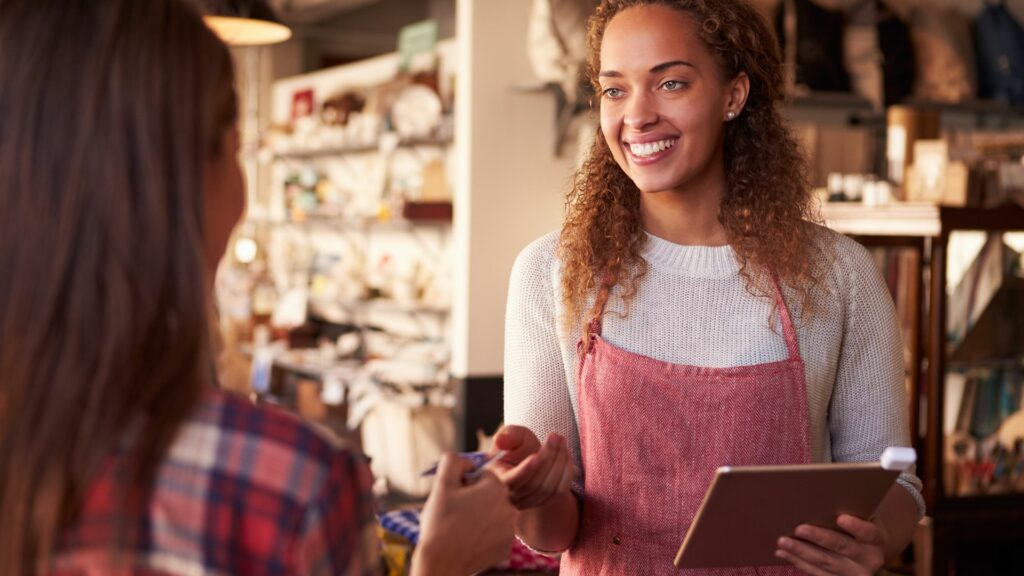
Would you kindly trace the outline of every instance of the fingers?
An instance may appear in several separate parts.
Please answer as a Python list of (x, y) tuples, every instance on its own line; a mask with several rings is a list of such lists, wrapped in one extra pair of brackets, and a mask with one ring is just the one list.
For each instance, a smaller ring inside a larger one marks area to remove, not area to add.
[(556, 434), (550, 434), (540, 451), (523, 462), (503, 478), (510, 488), (512, 501), (517, 508), (522, 509), (539, 506), (560, 490), (567, 490), (572, 478), (572, 468), (565, 440)]
[(784, 537), (779, 539), (778, 544), (779, 548), (776, 553), (777, 556), (793, 563), (797, 568), (811, 575), (827, 575), (852, 574), (852, 572), (842, 572), (844, 559), (809, 542), (793, 538)]
[(503, 461), (510, 464), (518, 464), (531, 454), (535, 453), (541, 448), (541, 444), (534, 433), (526, 427), (514, 425), (505, 425), (497, 432), (494, 438), (494, 448), (507, 451)]
[(851, 516), (844, 516), (840, 523), (855, 527), (853, 532), (848, 533), (809, 525), (802, 525), (796, 528), (794, 538), (784, 537), (779, 539), (777, 556), (788, 561), (801, 570), (809, 574), (871, 575), (883, 566), (884, 550), (879, 529), (871, 523)]
[(816, 545), (824, 550), (833, 552), (841, 556), (853, 558), (860, 552), (858, 542), (848, 535), (840, 532), (810, 525), (801, 525), (795, 530), (795, 534), (798, 538)]
[(568, 491), (575, 474), (566, 440), (561, 435), (554, 433), (549, 434), (542, 445), (533, 432), (521, 426), (509, 425), (502, 428), (495, 436), (494, 445), (496, 449), (504, 450), (508, 453), (495, 468), (503, 482), (508, 486), (512, 503), (520, 510), (539, 506), (560, 491)]
[(461, 485), (462, 472), (473, 468), (471, 463), (453, 454), (444, 454), (439, 465), (438, 481), (428, 499), (421, 517), (421, 539), (414, 560), (427, 567), (417, 573), (432, 574), (471, 574), (487, 568), (506, 558), (513, 536), (516, 511), (509, 501), (507, 486), (490, 470), (484, 469), (475, 483)]
[(813, 576), (831, 576), (835, 574), (822, 569), (782, 547), (782, 542), (780, 539), (780, 547), (776, 552), (776, 557), (787, 561), (804, 573)]
[(490, 501), (503, 501), (507, 502), (509, 499), (509, 492), (507, 486), (492, 472), (488, 470), (482, 470), (478, 480), (466, 488), (467, 493), (479, 493), (481, 498), (485, 498)]
[[(798, 538), (808, 541), (826, 550), (848, 559), (872, 573), (884, 565), (884, 537), (879, 527), (872, 522), (848, 515), (841, 515), (836, 522), (843, 531), (832, 530), (809, 525), (800, 525), (794, 533)], [(847, 526), (852, 527), (852, 531), (847, 530)]]
[(501, 449), (509, 451), (513, 451), (519, 447), (523, 441), (523, 434), (522, 427), (513, 425), (504, 425), (495, 434), (493, 438), (493, 446), (497, 449)]
[(475, 512), (484, 523), (479, 529), (480, 534), (477, 538), (480, 551), (484, 556), (476, 568), (480, 570), (492, 566), (506, 559), (514, 536), (514, 525), (516, 510), (510, 502), (508, 490), (504, 483), (491, 471), (485, 471), (472, 489), (483, 491), (484, 506)]
[(853, 516), (844, 514), (838, 517), (837, 522), (840, 527), (858, 541), (867, 544), (872, 544), (883, 545), (885, 539), (882, 531), (876, 523)]
[(471, 470), (474, 466), (471, 462), (452, 453), (444, 453), (438, 466), (437, 483), (438, 487), (455, 488), (462, 486), (462, 480), (463, 474)]
[(502, 479), (514, 490), (518, 490), (534, 483), (537, 477), (545, 472), (552, 465), (552, 458), (557, 452), (557, 434), (550, 434), (538, 451), (528, 456), (512, 468)]

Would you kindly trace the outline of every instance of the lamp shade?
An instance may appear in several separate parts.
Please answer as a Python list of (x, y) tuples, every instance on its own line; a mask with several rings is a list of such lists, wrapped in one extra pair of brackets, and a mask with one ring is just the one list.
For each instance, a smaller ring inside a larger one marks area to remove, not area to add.
[(199, 0), (198, 3), (208, 26), (227, 44), (243, 46), (274, 44), (291, 38), (291, 30), (280, 22), (265, 0)]

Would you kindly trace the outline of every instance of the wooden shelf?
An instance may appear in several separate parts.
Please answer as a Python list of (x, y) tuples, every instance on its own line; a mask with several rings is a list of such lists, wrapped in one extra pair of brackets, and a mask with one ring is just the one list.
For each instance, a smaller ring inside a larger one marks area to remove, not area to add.
[(827, 203), (822, 206), (821, 214), (827, 225), (839, 232), (855, 236), (928, 237), (938, 237), (956, 230), (1024, 230), (1024, 208), (1013, 204), (997, 208), (951, 207), (917, 203), (896, 203), (871, 207), (857, 202), (843, 203)]
[(445, 306), (432, 305), (413, 302), (408, 303), (385, 299), (372, 299), (348, 301), (337, 301), (333, 302), (316, 299), (310, 299), (318, 305), (327, 303), (351, 310), (361, 309), (372, 312), (399, 313), (415, 314), (419, 313), (430, 314), (445, 314), (449, 313), (449, 308)]
[(936, 110), (941, 113), (944, 119), (944, 124), (950, 124), (973, 128), (984, 128), (1005, 129), (1024, 124), (1024, 106), (1014, 105), (999, 101), (989, 100), (974, 100), (957, 103), (952, 103), (923, 100), (908, 100), (904, 105), (926, 110)]
[(372, 218), (355, 218), (340, 216), (309, 216), (306, 220), (300, 221), (289, 220), (249, 219), (249, 222), (274, 226), (287, 226), (299, 228), (319, 227), (340, 230), (344, 229), (355, 230), (408, 231), (419, 228), (445, 228), (451, 226), (451, 220), (414, 220), (399, 218), (383, 221)]
[(783, 114), (791, 121), (798, 122), (881, 128), (885, 127), (885, 112), (876, 110), (868, 99), (852, 93), (813, 93), (805, 95), (791, 96), (782, 107)]
[(408, 303), (385, 299), (372, 299), (348, 301), (336, 301), (310, 297), (309, 303), (310, 311), (329, 321), (347, 323), (364, 324), (365, 318), (360, 317), (369, 314), (393, 314), (424, 315), (442, 317), (447, 316), (450, 312), (450, 307), (413, 302)]
[[(274, 160), (305, 160), (326, 157), (380, 152), (380, 145), (376, 142), (367, 144), (319, 147), (315, 148), (286, 150), (274, 153)], [(409, 138), (400, 140), (398, 144), (399, 148), (410, 148), (423, 146), (444, 147), (453, 144), (453, 138), (449, 137), (440, 138), (436, 137), (426, 137), (424, 138)]]
[[(930, 513), (954, 515), (972, 514), (976, 512), (985, 512), (995, 515), (1002, 513), (1024, 516), (1024, 493), (1013, 493), (954, 497), (948, 496), (936, 500), (934, 508)], [(1024, 524), (1020, 527), (1024, 530)]]
[(841, 233), (856, 236), (904, 236), (927, 237), (938, 236), (941, 231), (940, 212), (939, 207), (933, 204), (899, 203), (872, 207), (856, 202), (827, 203), (822, 206), (821, 214), (827, 226)]
[[(886, 110), (876, 110), (869, 100), (854, 93), (830, 92), (814, 92), (806, 94), (791, 96), (784, 103), (782, 110), (791, 121), (839, 125), (856, 127), (884, 129), (886, 125)], [(976, 100), (954, 103), (910, 99), (897, 104), (924, 110), (936, 110), (942, 115), (944, 124), (966, 129), (988, 128), (993, 129), (1010, 129), (1024, 125), (1024, 107), (991, 100)]]
[(1017, 231), (1024, 230), (1024, 208), (1016, 204), (1008, 204), (993, 208), (985, 208), (971, 207), (967, 208), (951, 207), (939, 207), (942, 230), (944, 234), (957, 230)]
[(317, 358), (315, 348), (311, 353), (302, 355), (301, 351), (289, 350), (284, 353), (276, 355), (274, 359), (274, 366), (278, 368), (317, 380), (321, 379), (326, 371), (341, 368), (351, 370), (355, 370), (362, 366), (363, 361), (347, 358), (339, 358), (333, 359), (327, 364)]

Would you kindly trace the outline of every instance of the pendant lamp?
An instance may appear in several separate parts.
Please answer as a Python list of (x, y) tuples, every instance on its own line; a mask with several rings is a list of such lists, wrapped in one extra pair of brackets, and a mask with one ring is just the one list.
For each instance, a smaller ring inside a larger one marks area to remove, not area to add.
[(197, 0), (207, 25), (226, 43), (235, 46), (248, 46), (272, 44), (282, 42), (290, 38), (292, 34), (291, 30), (280, 22), (266, 0)]

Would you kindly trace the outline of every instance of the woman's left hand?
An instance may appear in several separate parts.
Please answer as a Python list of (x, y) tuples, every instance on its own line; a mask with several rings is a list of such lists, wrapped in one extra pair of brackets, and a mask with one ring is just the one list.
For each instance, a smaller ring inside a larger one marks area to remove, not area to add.
[(796, 528), (795, 537), (783, 537), (779, 539), (776, 556), (786, 560), (802, 571), (813, 576), (841, 575), (846, 576), (872, 575), (882, 568), (885, 558), (886, 533), (879, 524), (848, 515), (840, 515), (837, 522), (841, 530), (833, 530), (804, 524)]

